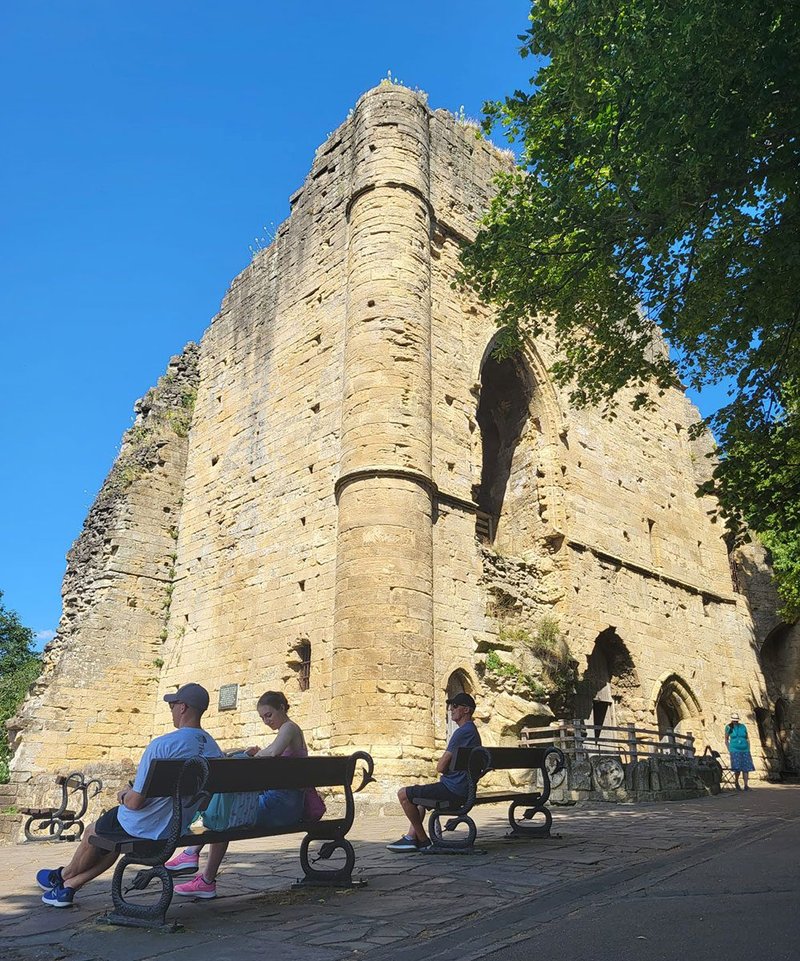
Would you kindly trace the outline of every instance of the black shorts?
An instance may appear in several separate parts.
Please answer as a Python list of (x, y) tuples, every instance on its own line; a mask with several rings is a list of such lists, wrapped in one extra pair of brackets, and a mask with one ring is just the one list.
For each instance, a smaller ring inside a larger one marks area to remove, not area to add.
[(462, 807), (466, 797), (455, 794), (444, 785), (440, 781), (432, 784), (417, 785), (406, 788), (406, 796), (410, 799), (420, 799), (442, 801), (448, 802), (453, 807)]
[(95, 824), (95, 831), (97, 834), (115, 841), (138, 840), (135, 836), (130, 835), (121, 825), (118, 819), (118, 807), (115, 807), (110, 810), (103, 812), (97, 820)]

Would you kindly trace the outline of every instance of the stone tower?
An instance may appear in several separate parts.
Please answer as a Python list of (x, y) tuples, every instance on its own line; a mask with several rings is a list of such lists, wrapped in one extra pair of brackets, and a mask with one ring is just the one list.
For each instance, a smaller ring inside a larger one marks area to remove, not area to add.
[[(182, 681), (201, 681), (213, 694), (206, 725), (225, 746), (264, 742), (254, 704), (263, 689), (284, 689), (314, 751), (370, 750), (379, 764), (380, 796), (391, 797), (398, 783), (426, 776), (447, 735), (445, 698), (460, 688), (474, 692), (488, 742), (515, 743), (521, 726), (546, 723), (556, 712), (693, 731), (701, 746), (721, 747), (726, 711), (768, 710), (751, 611), (734, 586), (713, 503), (693, 493), (707, 463), (688, 431), (698, 414), (677, 389), (658, 399), (654, 408), (606, 421), (595, 411), (573, 412), (546, 372), (552, 359), (548, 342), (529, 343), (520, 357), (500, 362), (491, 355), (495, 327), (488, 309), (452, 285), (460, 246), (473, 237), (496, 173), (514, 162), (444, 111), (430, 111), (422, 94), (384, 83), (362, 96), (348, 120), (324, 142), (275, 239), (235, 280), (198, 348), (191, 344), (147, 397), (68, 562), (63, 617), (43, 675), (15, 723), (14, 781), (27, 801), (54, 772), (75, 766), (120, 775), (170, 722), (160, 697)], [(552, 668), (556, 650), (575, 674), (572, 692)]]

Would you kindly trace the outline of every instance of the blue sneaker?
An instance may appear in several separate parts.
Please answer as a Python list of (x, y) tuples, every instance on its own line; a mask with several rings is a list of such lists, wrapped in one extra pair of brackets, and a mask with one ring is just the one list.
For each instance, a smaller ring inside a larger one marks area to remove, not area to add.
[(58, 908), (64, 908), (72, 906), (75, 892), (74, 889), (60, 885), (58, 885), (41, 897), (42, 902), (50, 906)]
[(40, 888), (45, 891), (50, 891), (55, 887), (63, 885), (62, 868), (60, 867), (56, 869), (43, 869), (38, 871), (36, 875), (36, 881)]

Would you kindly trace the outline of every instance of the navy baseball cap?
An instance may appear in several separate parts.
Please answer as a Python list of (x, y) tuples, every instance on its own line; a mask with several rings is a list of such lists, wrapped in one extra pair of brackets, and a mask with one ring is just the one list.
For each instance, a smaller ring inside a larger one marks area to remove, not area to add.
[(476, 703), (473, 697), (465, 692), (459, 692), (446, 702), (448, 706), (462, 706), (467, 707), (474, 711), (476, 707)]
[(163, 700), (168, 703), (183, 703), (198, 710), (202, 713), (208, 708), (210, 700), (209, 694), (205, 688), (198, 684), (194, 683), (190, 683), (180, 687), (176, 692), (164, 695)]

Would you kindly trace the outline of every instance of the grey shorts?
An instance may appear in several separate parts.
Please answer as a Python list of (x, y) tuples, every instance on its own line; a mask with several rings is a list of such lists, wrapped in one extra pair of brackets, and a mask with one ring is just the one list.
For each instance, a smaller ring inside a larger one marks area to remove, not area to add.
[(406, 796), (410, 799), (420, 799), (442, 801), (448, 802), (450, 806), (455, 808), (463, 806), (466, 797), (455, 794), (444, 785), (440, 781), (432, 784), (417, 785), (406, 788)]
[(140, 840), (129, 834), (123, 827), (118, 820), (118, 816), (119, 806), (103, 812), (98, 818), (95, 824), (95, 830), (97, 834), (118, 842), (129, 840)]

